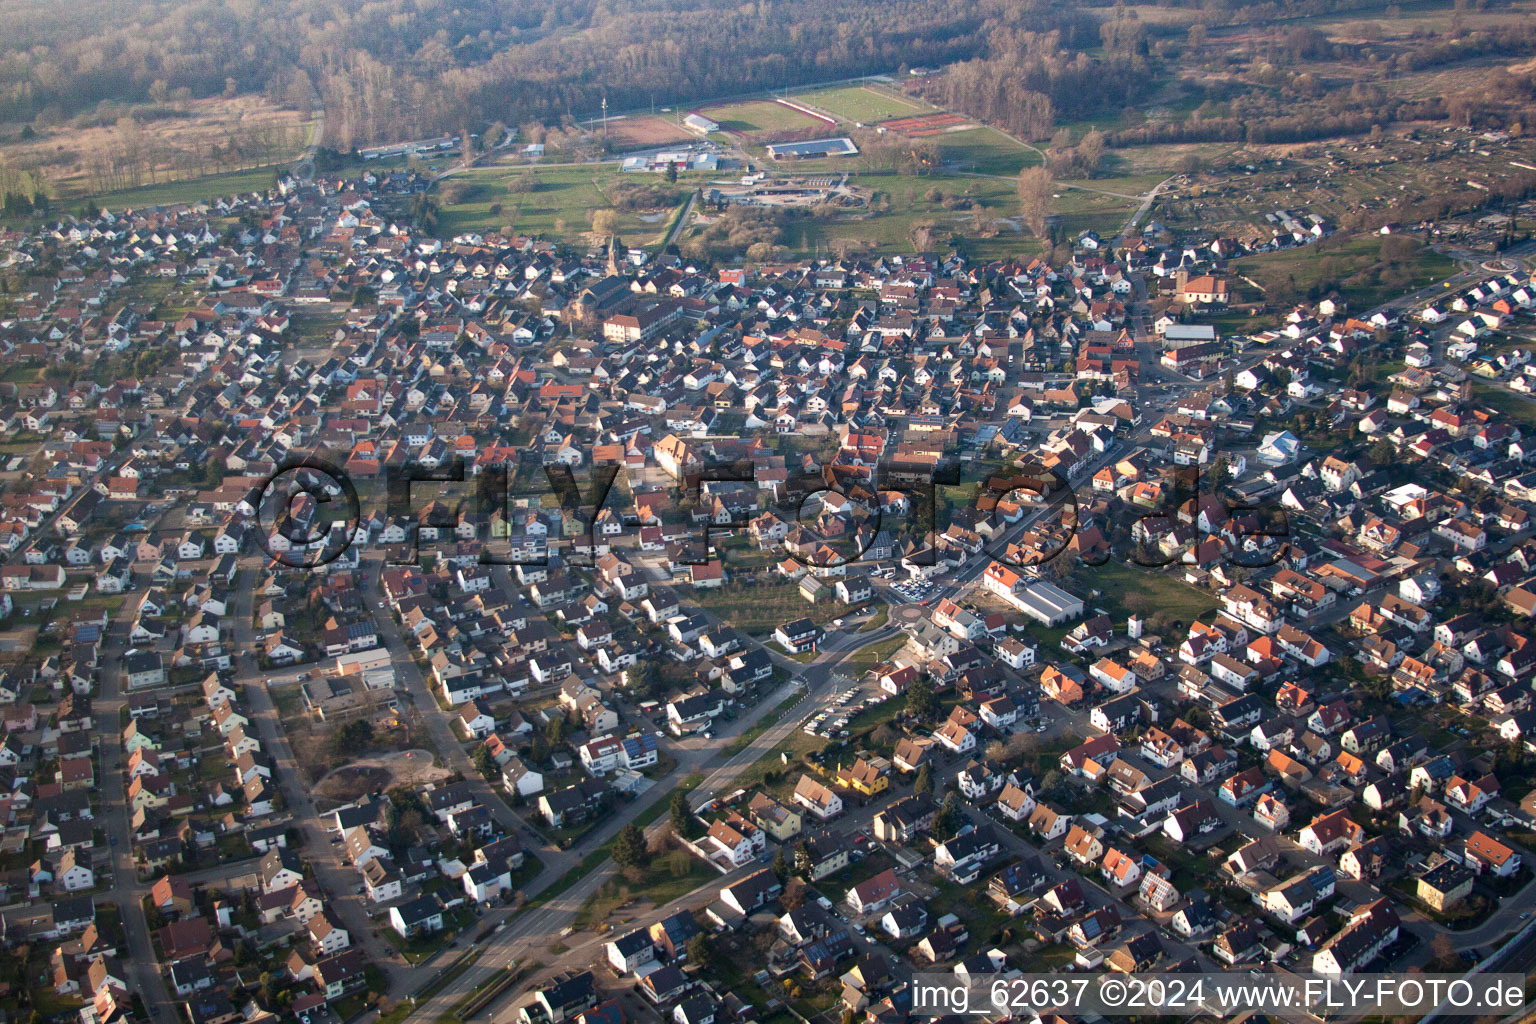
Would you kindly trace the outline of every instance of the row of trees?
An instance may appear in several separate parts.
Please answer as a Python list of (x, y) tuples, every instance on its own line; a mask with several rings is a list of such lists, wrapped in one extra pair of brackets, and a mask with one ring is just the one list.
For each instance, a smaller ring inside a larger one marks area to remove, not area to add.
[(46, 206), (54, 193), (51, 185), (43, 175), (37, 172), (21, 170), (0, 163), (0, 199), (7, 214), (25, 213), (39, 207)]
[(116, 120), (114, 145), (95, 149), (82, 161), (90, 189), (99, 192), (133, 187), (159, 181), (176, 180), (269, 165), (297, 156), (304, 146), (304, 129), (299, 125), (272, 123), (238, 123), (228, 128), (204, 132), (168, 145), (161, 137), (150, 138), (136, 116), (125, 115)]

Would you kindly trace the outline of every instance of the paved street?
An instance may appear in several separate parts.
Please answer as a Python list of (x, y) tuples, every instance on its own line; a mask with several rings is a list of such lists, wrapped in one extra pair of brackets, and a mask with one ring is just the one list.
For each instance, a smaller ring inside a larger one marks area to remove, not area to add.
[[(246, 712), (274, 766), (274, 779), (301, 836), (307, 856), (321, 889), (332, 897), (327, 903), (353, 939), (390, 977), (389, 997), (398, 998), (408, 993), (410, 981), (402, 972), (388, 969), (406, 962), (381, 936), (367, 914), (363, 898), (352, 895), (361, 880), (355, 871), (341, 862), (343, 847), (330, 843), (330, 833), (313, 800), (311, 786), (293, 752), (254, 653), (259, 648), (252, 627), (254, 578), (247, 578), (245, 586), (237, 587), (232, 617), (238, 663), (237, 682), (241, 685)], [(241, 571), (255, 573), (256, 565), (248, 565)]]
[(110, 622), (103, 647), (101, 693), (92, 706), (98, 722), (112, 724), (100, 730), (101, 804), (102, 825), (109, 839), (114, 879), (112, 888), (98, 896), (99, 901), (112, 901), (120, 908), (127, 944), (126, 967), (155, 1024), (182, 1024), (170, 997), (170, 992), (157, 965), (142, 902), (149, 892), (149, 885), (138, 882), (133, 857), (133, 840), (126, 792), (125, 761), (120, 735), (115, 726), (126, 703), (122, 658), (132, 621), (131, 603), (125, 602), (116, 617)]

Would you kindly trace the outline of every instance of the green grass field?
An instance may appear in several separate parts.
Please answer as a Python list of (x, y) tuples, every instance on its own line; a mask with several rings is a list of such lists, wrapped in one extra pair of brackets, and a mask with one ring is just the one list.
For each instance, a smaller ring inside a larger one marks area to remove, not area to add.
[(1037, 252), (1040, 244), (1010, 223), (1000, 224), (989, 238), (978, 230), (975, 211), (964, 207), (980, 203), (988, 219), (1011, 218), (1018, 212), (1014, 185), (1005, 179), (961, 174), (902, 175), (888, 173), (855, 175), (853, 182), (872, 191), (871, 210), (829, 221), (802, 219), (793, 221), (786, 230), (786, 246), (798, 252), (811, 252), (846, 238), (882, 251), (914, 252), (914, 229), (921, 223), (931, 223), (940, 237), (956, 236), (966, 242), (968, 252), (989, 257)]
[(1495, 385), (1474, 380), (1473, 385), (1474, 401), (1496, 412), (1528, 430), (1536, 423), (1536, 400), (1524, 396)]
[(1091, 607), (1101, 607), (1122, 619), (1130, 612), (1146, 617), (1161, 613), (1187, 624), (1195, 619), (1211, 613), (1218, 605), (1212, 594), (1192, 587), (1166, 572), (1112, 560), (1101, 566), (1080, 565), (1075, 572), (1076, 585), (1068, 589), (1081, 594), (1087, 589), (1098, 590), (1101, 594), (1085, 601)]
[[(607, 882), (578, 909), (575, 921), (576, 928), (589, 929), (616, 916), (621, 909), (634, 902), (641, 902), (656, 907), (662, 906), (720, 876), (717, 872), (681, 848), (652, 856), (633, 881), (624, 876)], [(632, 918), (633, 914), (620, 916), (617, 922), (622, 924)]]
[(1106, 239), (1116, 236), (1142, 202), (1138, 197), (1160, 183), (1167, 176), (1159, 173), (1075, 180), (1061, 180), (1056, 183), (1057, 197), (1053, 203), (1053, 211), (1059, 218), (1069, 238), (1085, 230), (1093, 230)]
[(990, 127), (978, 127), (931, 136), (920, 141), (934, 145), (939, 151), (947, 168), (979, 174), (1014, 176), (1023, 168), (1041, 163), (1038, 154), (1018, 144), (1002, 133)]
[(851, 86), (808, 93), (796, 98), (843, 119), (867, 124), (883, 120), (913, 116), (933, 110), (930, 106), (918, 100), (903, 98), (879, 89), (861, 86)]
[[(1086, 189), (1138, 197), (1163, 181), (1169, 175), (1159, 172), (1147, 172), (1143, 173), (1096, 177), (1088, 179), (1062, 179), (1057, 182), (1058, 186), (1079, 186)], [(1132, 206), (1139, 205), (1139, 197)]]
[(274, 187), (277, 172), (287, 165), (281, 165), (208, 176), (181, 181), (147, 185), (141, 187), (62, 200), (72, 207), (77, 203), (115, 210), (161, 205), (201, 202), (221, 197), (266, 190)]
[(767, 100), (761, 100), (708, 108), (701, 111), (703, 115), (719, 123), (724, 130), (750, 135), (771, 135), (817, 128), (830, 128), (825, 122), (798, 112), (787, 106)]
[[(613, 206), (606, 191), (622, 174), (613, 164), (588, 167), (537, 169), (529, 171), (537, 184), (532, 191), (508, 192), (507, 184), (525, 174), (525, 168), (478, 169), (456, 177), (471, 182), (460, 202), (440, 207), (439, 234), (446, 238), (462, 233), (495, 231), (509, 224), (519, 233), (539, 234), (571, 241), (581, 239), (588, 228), (592, 211)], [(675, 209), (645, 213), (619, 211), (617, 232), (629, 244), (646, 244), (660, 237), (675, 214)]]
[(1106, 239), (1115, 238), (1140, 202), (1095, 192), (1059, 187), (1051, 210), (1059, 218), (1067, 238), (1074, 238), (1083, 230), (1093, 230)]
[(1271, 301), (1288, 301), (1292, 296), (1306, 297), (1315, 289), (1336, 288), (1354, 313), (1363, 312), (1395, 295), (1411, 292), (1456, 273), (1454, 261), (1425, 247), (1403, 261), (1393, 262), (1382, 258), (1382, 240), (1373, 234), (1345, 238), (1335, 237), (1316, 244), (1254, 256), (1235, 262), (1236, 272), (1257, 282)]
[(860, 675), (887, 660), (902, 649), (907, 641), (907, 637), (903, 634), (860, 649), (844, 661), (844, 671), (851, 675)]

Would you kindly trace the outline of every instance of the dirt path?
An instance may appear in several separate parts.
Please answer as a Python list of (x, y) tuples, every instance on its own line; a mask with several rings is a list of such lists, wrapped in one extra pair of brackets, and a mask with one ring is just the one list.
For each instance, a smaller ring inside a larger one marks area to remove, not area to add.
[(329, 773), (317, 782), (312, 791), (318, 804), (339, 806), (372, 792), (400, 786), (417, 789), (428, 783), (440, 781), (453, 774), (447, 769), (435, 766), (431, 752), (423, 749), (413, 749), (363, 758)]

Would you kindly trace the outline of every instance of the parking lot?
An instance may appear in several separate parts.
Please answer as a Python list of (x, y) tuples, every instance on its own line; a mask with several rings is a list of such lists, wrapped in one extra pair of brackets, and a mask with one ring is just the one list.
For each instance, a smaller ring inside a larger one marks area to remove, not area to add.
[(807, 718), (803, 726), (803, 731), (811, 736), (821, 735), (836, 739), (846, 738), (851, 734), (847, 727), (850, 721), (867, 708), (881, 705), (890, 698), (890, 694), (881, 692), (862, 699), (857, 699), (862, 686), (854, 685), (838, 692), (826, 708)]
[[(896, 599), (908, 603), (926, 604), (932, 597), (938, 585), (932, 581), (920, 580), (907, 580), (898, 582), (889, 583), (887, 592)], [(890, 580), (894, 575), (895, 569), (885, 569), (874, 574), (877, 579)]]

